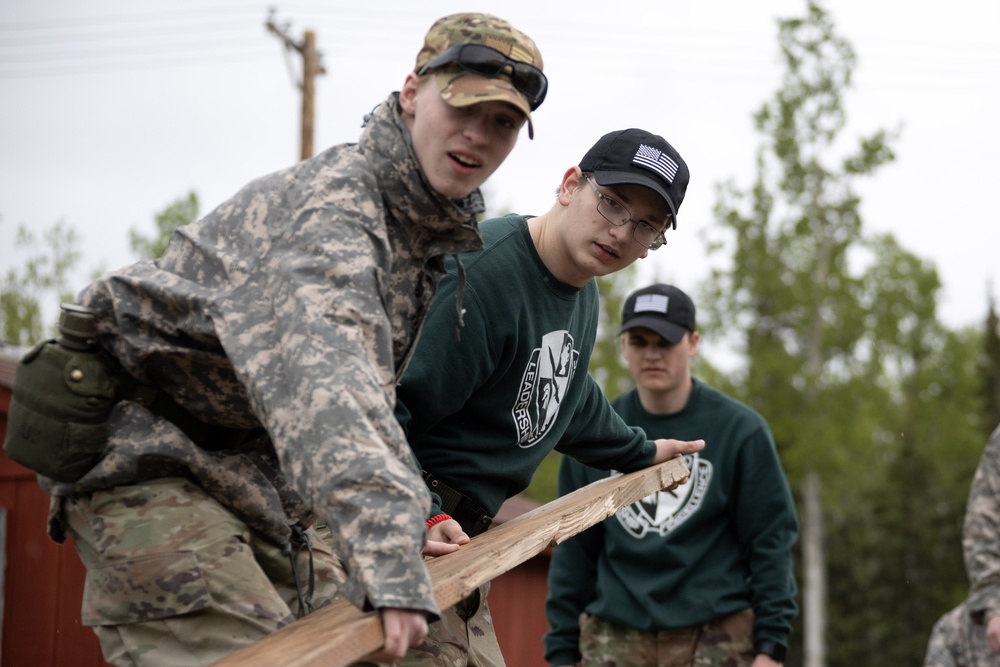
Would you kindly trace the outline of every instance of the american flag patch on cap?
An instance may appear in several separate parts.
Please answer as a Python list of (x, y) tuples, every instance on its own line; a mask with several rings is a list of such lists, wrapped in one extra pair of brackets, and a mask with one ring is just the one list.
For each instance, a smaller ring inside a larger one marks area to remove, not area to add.
[(665, 314), (668, 312), (669, 297), (664, 295), (655, 294), (637, 295), (634, 307), (634, 313), (653, 311)]
[(659, 174), (667, 181), (672, 184), (679, 168), (677, 164), (668, 156), (661, 151), (641, 143), (633, 159), (633, 163), (647, 168)]

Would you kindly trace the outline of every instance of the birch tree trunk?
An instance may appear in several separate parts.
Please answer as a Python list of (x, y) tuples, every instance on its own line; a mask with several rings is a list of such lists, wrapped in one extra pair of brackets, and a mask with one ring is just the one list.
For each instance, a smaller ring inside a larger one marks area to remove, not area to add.
[(803, 600), (804, 644), (804, 667), (826, 667), (826, 658), (825, 631), (826, 627), (826, 567), (824, 543), (823, 516), (821, 502), (821, 482), (818, 474), (814, 471), (807, 474), (804, 486), (804, 516), (802, 538), (804, 580)]

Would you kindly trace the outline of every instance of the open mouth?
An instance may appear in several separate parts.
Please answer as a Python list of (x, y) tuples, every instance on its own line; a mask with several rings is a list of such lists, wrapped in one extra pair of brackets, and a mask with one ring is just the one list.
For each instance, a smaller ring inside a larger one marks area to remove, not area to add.
[(454, 153), (448, 153), (449, 157), (460, 166), (466, 169), (475, 169), (480, 167), (481, 163), (471, 157)]

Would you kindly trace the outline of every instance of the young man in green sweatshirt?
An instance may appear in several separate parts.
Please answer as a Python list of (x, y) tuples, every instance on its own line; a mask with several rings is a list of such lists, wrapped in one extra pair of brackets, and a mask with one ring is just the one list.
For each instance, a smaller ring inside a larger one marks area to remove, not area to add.
[[(651, 440), (619, 418), (587, 370), (596, 335), (599, 301), (595, 278), (625, 268), (665, 243), (664, 231), (673, 228), (689, 179), (688, 168), (676, 150), (661, 137), (637, 128), (608, 133), (563, 175), (553, 207), (538, 217), (511, 215), (481, 223), (485, 249), (464, 255), (450, 266), (409, 367), (397, 391), (397, 414), (436, 501), (429, 522), (429, 544), (450, 544), (453, 550), (487, 528), (503, 502), (527, 487), (540, 462), (553, 448), (603, 469), (631, 471), (702, 449), (703, 441)], [(432, 624), (426, 644), (409, 652), (400, 665), (479, 666), (502, 665), (483, 591), (442, 614), (442, 621)]]
[[(546, 659), (555, 667), (572, 665), (650, 667), (670, 666), (773, 667), (783, 663), (792, 620), (797, 613), (791, 551), (799, 530), (794, 505), (767, 422), (751, 408), (692, 378), (689, 362), (696, 356), (699, 342), (693, 301), (675, 286), (655, 284), (628, 295), (622, 314), (621, 349), (637, 387), (611, 403), (628, 424), (642, 428), (651, 437), (704, 438), (710, 446), (685, 458), (691, 473), (689, 483), (672, 492), (659, 492), (619, 511), (616, 515), (556, 547), (551, 564), (546, 610), (551, 630), (545, 635)], [(560, 467), (559, 492), (563, 494), (609, 475), (566, 457)]]

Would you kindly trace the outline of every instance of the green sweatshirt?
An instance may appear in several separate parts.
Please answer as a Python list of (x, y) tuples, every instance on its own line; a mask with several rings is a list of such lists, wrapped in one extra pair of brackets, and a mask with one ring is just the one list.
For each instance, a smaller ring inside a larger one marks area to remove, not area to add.
[[(510, 215), (480, 223), (485, 245), (482, 251), (460, 255), (465, 271), (464, 283), (457, 278), (455, 262), (450, 262), (414, 354), (398, 389), (396, 414), (423, 469), (470, 498), (493, 517), (505, 500), (526, 488), (539, 464), (553, 448), (603, 469), (636, 470), (652, 464), (656, 447), (641, 430), (631, 428), (619, 417), (587, 370), (596, 335), (600, 299), (594, 280), (579, 289), (558, 281), (546, 268), (534, 248), (524, 216)], [(464, 324), (456, 341), (456, 289), (463, 285)]]
[[(695, 380), (691, 398), (680, 413), (654, 416), (643, 409), (635, 389), (612, 403), (629, 424), (641, 427), (652, 436), (686, 440), (705, 438), (705, 449), (685, 459), (692, 473), (689, 482), (673, 491), (653, 494), (555, 548), (550, 568), (546, 610), (551, 630), (545, 636), (546, 660), (555, 665), (573, 664), (580, 658), (578, 617), (583, 612), (635, 629), (654, 631), (697, 626), (751, 607), (755, 614), (754, 641), (770, 640), (785, 645), (797, 607), (791, 550), (799, 532), (794, 504), (768, 425), (762, 417), (747, 406)], [(564, 458), (560, 471), (559, 491), (562, 495), (609, 475)]]

